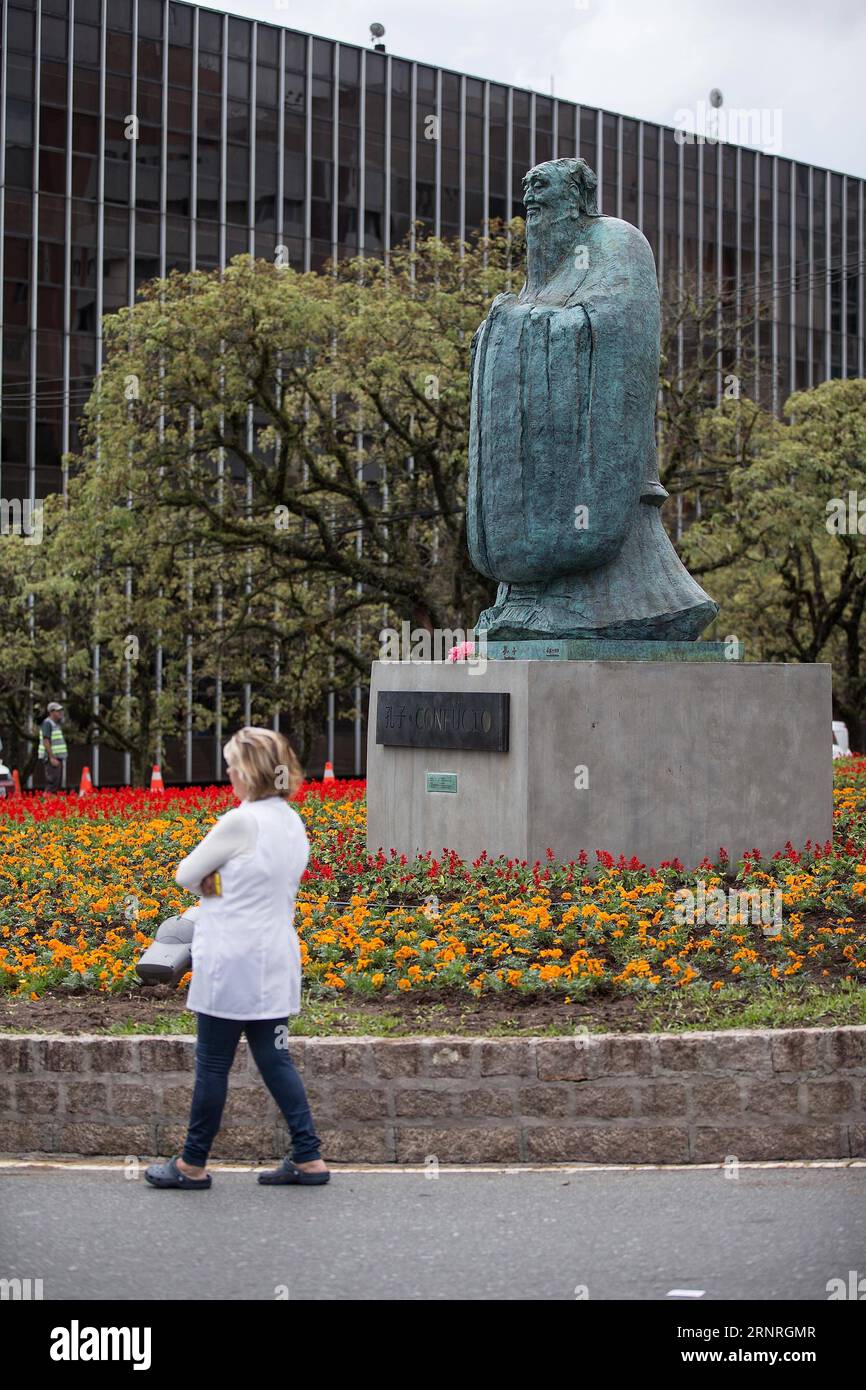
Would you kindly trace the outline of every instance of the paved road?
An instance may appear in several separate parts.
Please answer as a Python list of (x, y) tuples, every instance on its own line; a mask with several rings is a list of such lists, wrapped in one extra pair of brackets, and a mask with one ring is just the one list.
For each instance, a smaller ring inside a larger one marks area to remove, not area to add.
[(250, 1171), (214, 1168), (214, 1188), (206, 1192), (157, 1191), (116, 1167), (0, 1166), (0, 1277), (43, 1278), (44, 1299), (205, 1299), (268, 1300), (287, 1295), (290, 1299), (572, 1300), (578, 1286), (586, 1286), (589, 1299), (666, 1299), (673, 1289), (703, 1291), (704, 1299), (825, 1300), (828, 1279), (866, 1273), (866, 1166), (741, 1167), (737, 1179), (726, 1178), (721, 1169), (607, 1170), (550, 1168), (539, 1170), (442, 1170), (436, 1179), (420, 1171), (336, 1169), (331, 1184), (321, 1189), (262, 1189)]

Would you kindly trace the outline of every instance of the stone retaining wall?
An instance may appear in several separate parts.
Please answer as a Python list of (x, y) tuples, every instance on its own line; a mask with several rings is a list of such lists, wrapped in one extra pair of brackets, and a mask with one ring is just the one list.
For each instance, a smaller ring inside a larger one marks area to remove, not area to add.
[[(866, 1027), (512, 1039), (449, 1037), (422, 1039), (334, 1038), (291, 1039), (290, 1053), (304, 1076), (325, 1158), (332, 1161), (424, 1163), (557, 1162), (675, 1163), (866, 1156)], [(182, 1036), (119, 1037), (0, 1034), (0, 1152), (18, 1154), (167, 1156), (180, 1149), (185, 1134), (194, 1065), (195, 1038)], [(213, 1158), (271, 1160), (287, 1150), (287, 1131), (242, 1041), (231, 1073), (228, 1102)]]

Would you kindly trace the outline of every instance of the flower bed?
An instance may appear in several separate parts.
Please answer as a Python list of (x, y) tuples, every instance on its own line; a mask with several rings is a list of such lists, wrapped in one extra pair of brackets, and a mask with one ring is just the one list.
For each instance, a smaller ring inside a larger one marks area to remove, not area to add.
[[(836, 762), (834, 840), (764, 859), (756, 848), (734, 860), (722, 846), (716, 861), (693, 868), (674, 861), (653, 865), (614, 860), (600, 849), (563, 863), (550, 852), (542, 864), (485, 857), (468, 864), (447, 851), (410, 861), (394, 853), (366, 854), (363, 782), (304, 784), (294, 801), (310, 835), (312, 850), (296, 917), (308, 990), (335, 998), (345, 991), (366, 997), (444, 990), (560, 993), (571, 1000), (599, 991), (629, 994), (755, 981), (863, 982), (866, 959), (866, 759)], [(164, 795), (126, 790), (77, 795), (29, 796), (0, 803), (0, 986), (13, 996), (38, 997), (48, 989), (119, 991), (135, 984), (134, 962), (160, 922), (192, 901), (174, 882), (174, 867), (233, 799), (229, 787), (170, 790)], [(700, 881), (709, 897), (715, 889), (781, 892), (782, 924), (774, 935), (735, 911), (723, 923), (682, 923), (675, 893)]]

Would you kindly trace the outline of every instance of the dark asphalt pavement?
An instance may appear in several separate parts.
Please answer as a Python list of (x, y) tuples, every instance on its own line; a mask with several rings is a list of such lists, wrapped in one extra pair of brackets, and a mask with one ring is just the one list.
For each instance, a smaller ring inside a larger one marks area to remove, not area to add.
[(571, 1300), (584, 1294), (591, 1299), (667, 1299), (672, 1290), (701, 1291), (705, 1300), (827, 1300), (828, 1280), (866, 1274), (866, 1167), (741, 1167), (738, 1178), (726, 1177), (722, 1169), (441, 1171), (435, 1179), (407, 1170), (334, 1170), (331, 1184), (320, 1188), (261, 1188), (252, 1172), (215, 1168), (213, 1188), (203, 1192), (159, 1191), (118, 1167), (0, 1166), (0, 1278), (42, 1278), (44, 1299), (168, 1299)]

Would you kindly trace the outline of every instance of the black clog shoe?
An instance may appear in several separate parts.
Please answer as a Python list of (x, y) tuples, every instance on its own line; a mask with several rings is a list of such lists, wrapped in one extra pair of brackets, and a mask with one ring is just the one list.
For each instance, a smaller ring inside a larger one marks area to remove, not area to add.
[(330, 1178), (330, 1171), (309, 1171), (300, 1169), (291, 1159), (285, 1158), (278, 1168), (260, 1173), (257, 1180), (262, 1185), (322, 1185), (328, 1182)]
[(154, 1164), (147, 1167), (144, 1176), (151, 1185), (161, 1188), (205, 1189), (210, 1188), (212, 1183), (211, 1175), (207, 1174), (204, 1178), (194, 1179), (184, 1174), (177, 1166), (176, 1155), (164, 1164)]

